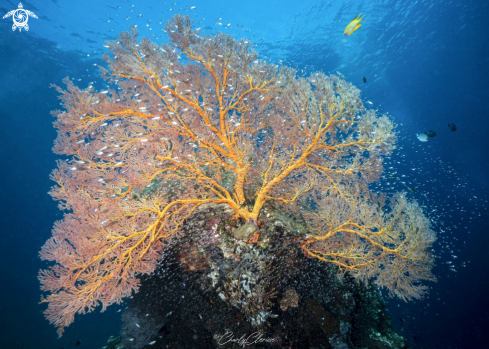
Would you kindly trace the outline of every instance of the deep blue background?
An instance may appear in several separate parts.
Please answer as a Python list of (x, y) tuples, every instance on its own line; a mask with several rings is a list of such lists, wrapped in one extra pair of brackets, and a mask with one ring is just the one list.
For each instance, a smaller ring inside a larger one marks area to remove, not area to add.
[[(53, 222), (63, 216), (47, 193), (52, 183), (48, 178), (57, 157), (50, 151), (55, 137), (50, 111), (60, 107), (54, 89), (49, 88), (50, 83), (60, 84), (64, 76), (74, 77), (83, 88), (91, 81), (99, 81), (95, 64), (102, 64), (103, 42), (136, 23), (142, 34), (163, 43), (161, 25), (175, 13), (189, 13), (210, 35), (217, 30), (253, 40), (263, 57), (294, 66), (305, 74), (318, 70), (332, 73), (339, 71), (362, 89), (366, 105), (388, 113), (398, 125), (399, 148), (386, 165), (387, 172), (395, 174), (400, 180), (384, 179), (380, 188), (385, 191), (417, 187), (420, 191), (410, 194), (424, 205), (439, 235), (435, 250), (438, 257), (435, 270), (440, 282), (431, 284), (432, 290), (428, 299), (406, 304), (393, 299), (389, 301), (388, 308), (397, 331), (406, 337), (414, 348), (485, 348), (489, 341), (488, 254), (489, 114), (489, 56), (488, 3), (484, 1), (245, 1), (179, 2), (147, 1), (144, 5), (122, 1), (81, 1), (46, 1), (23, 2), (24, 8), (33, 12), (40, 18), (29, 18), (30, 31), (12, 32), (12, 17), (0, 21), (0, 348), (74, 348), (76, 340), (80, 339), (84, 348), (102, 348), (109, 336), (118, 334), (121, 318), (116, 305), (106, 312), (79, 316), (61, 339), (56, 339), (55, 329), (43, 319), (37, 271), (46, 265), (38, 259), (38, 251), (50, 235)], [(360, 12), (366, 14), (363, 26), (349, 38), (342, 35), (343, 27)], [(426, 143), (419, 142), (414, 134), (429, 130), (437, 131), (437, 136)], [(4, 0), (0, 2), (0, 16), (17, 7), (18, 3)], [(452, 133), (446, 124), (457, 123), (458, 131)], [(446, 261), (452, 261), (458, 272), (449, 271)]]

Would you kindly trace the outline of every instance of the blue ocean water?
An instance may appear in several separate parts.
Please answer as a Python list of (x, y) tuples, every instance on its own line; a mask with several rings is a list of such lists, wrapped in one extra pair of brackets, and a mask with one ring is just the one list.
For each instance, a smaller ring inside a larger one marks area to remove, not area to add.
[[(361, 89), (365, 104), (389, 115), (398, 126), (398, 148), (386, 165), (386, 174), (379, 188), (387, 192), (405, 188), (420, 202), (433, 222), (438, 239), (435, 246), (437, 283), (432, 283), (429, 298), (408, 303), (388, 299), (388, 309), (396, 331), (407, 339), (413, 348), (485, 348), (489, 340), (488, 261), (489, 139), (488, 135), (489, 57), (489, 32), (486, 25), (489, 5), (486, 1), (395, 1), (391, 0), (351, 1), (158, 1), (88, 1), (78, 2), (53, 0), (21, 3), (25, 9), (31, 11), (39, 18), (29, 18), (29, 30), (12, 31), (12, 17), (0, 19), (0, 161), (1, 167), (0, 242), (0, 348), (72, 348), (79, 339), (83, 348), (102, 348), (110, 335), (118, 335), (121, 324), (119, 306), (111, 306), (105, 313), (96, 312), (78, 317), (59, 340), (54, 329), (44, 318), (37, 273), (47, 265), (38, 258), (40, 248), (50, 236), (53, 223), (62, 218), (62, 213), (47, 193), (54, 184), (48, 177), (58, 158), (51, 150), (56, 135), (50, 111), (60, 108), (56, 91), (50, 87), (69, 75), (83, 89), (92, 81), (96, 90), (104, 87), (96, 66), (101, 63), (105, 40), (112, 40), (131, 25), (137, 25), (142, 35), (162, 44), (167, 40), (162, 30), (164, 23), (176, 13), (189, 14), (209, 35), (219, 31), (252, 40), (262, 58), (294, 67), (303, 75), (319, 70), (328, 73), (340, 72)], [(343, 36), (344, 27), (360, 13), (366, 14), (362, 27), (350, 36)], [(15, 1), (3, 0), (0, 4), (1, 17), (19, 6)], [(438, 134), (427, 142), (420, 142), (415, 135), (432, 129)], [(451, 123), (458, 125), (454, 133), (447, 125)], [(396, 182), (390, 175), (403, 178)]]

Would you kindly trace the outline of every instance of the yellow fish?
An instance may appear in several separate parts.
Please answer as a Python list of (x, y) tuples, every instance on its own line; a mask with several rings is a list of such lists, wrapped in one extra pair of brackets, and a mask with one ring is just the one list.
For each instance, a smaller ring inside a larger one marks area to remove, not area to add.
[(343, 34), (346, 36), (348, 36), (350, 35), (358, 29), (361, 25), (360, 23), (363, 21), (363, 17), (365, 16), (360, 17), (361, 15), (360, 13), (358, 16), (349, 23), (345, 29)]

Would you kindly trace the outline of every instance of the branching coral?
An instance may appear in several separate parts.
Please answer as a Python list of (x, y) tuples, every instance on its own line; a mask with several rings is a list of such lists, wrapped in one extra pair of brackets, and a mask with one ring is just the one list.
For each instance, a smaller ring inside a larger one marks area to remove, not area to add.
[(295, 70), (258, 59), (250, 41), (219, 33), (214, 36), (202, 36), (187, 16), (175, 15), (165, 27), (171, 43), (159, 46), (145, 38), (137, 42), (137, 29), (121, 33), (117, 41), (107, 42), (112, 54), (104, 57), (109, 69), (101, 68), (113, 89), (98, 92), (79, 88), (66, 78), (67, 90), (57, 87), (66, 110), (54, 112), (58, 134), (54, 151), (71, 157), (69, 161), (60, 161), (51, 178), (57, 183), (50, 193), (68, 213), (54, 226), (53, 235), (42, 249), (41, 257), (57, 264), (39, 273), (43, 291), (48, 291), (46, 316), (62, 332), (74, 319), (74, 315), (118, 302), (139, 288), (138, 275), (152, 273), (164, 248), (182, 232), (182, 226), (198, 207), (210, 203), (227, 205), (236, 218), (259, 223), (261, 210), (268, 201), (299, 214), (307, 205), (311, 234), (301, 242), (305, 254), (336, 265), (361, 279), (376, 277), (377, 283), (406, 299), (422, 296), (424, 288), (415, 284), (422, 279), (431, 279), (432, 258), (428, 250), (435, 237), (419, 206), (401, 194), (392, 199), (389, 207), (381, 207), (373, 200), (367, 186), (382, 174), (382, 156), (390, 154), (395, 147), (394, 125), (389, 119), (363, 107), (358, 88), (336, 76), (316, 73), (306, 78), (297, 76)]

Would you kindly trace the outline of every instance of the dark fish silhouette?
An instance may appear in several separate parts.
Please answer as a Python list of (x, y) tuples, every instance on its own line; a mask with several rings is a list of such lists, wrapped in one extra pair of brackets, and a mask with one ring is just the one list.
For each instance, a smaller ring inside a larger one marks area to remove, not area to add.
[(408, 187), (409, 190), (413, 192), (417, 192), (420, 190), (416, 187)]
[(367, 83), (367, 81), (365, 77), (363, 77), (364, 84), (365, 83)]
[(430, 131), (425, 132), (426, 135), (431, 138), (431, 137), (435, 137), (436, 136), (436, 132), (432, 130), (428, 130)]
[(449, 123), (451, 124), (448, 124), (448, 127), (452, 130), (450, 131), (455, 131), (457, 130), (457, 126), (453, 123)]
[(78, 346), (81, 344), (81, 341), (79, 340), (78, 339), (75, 345)]

